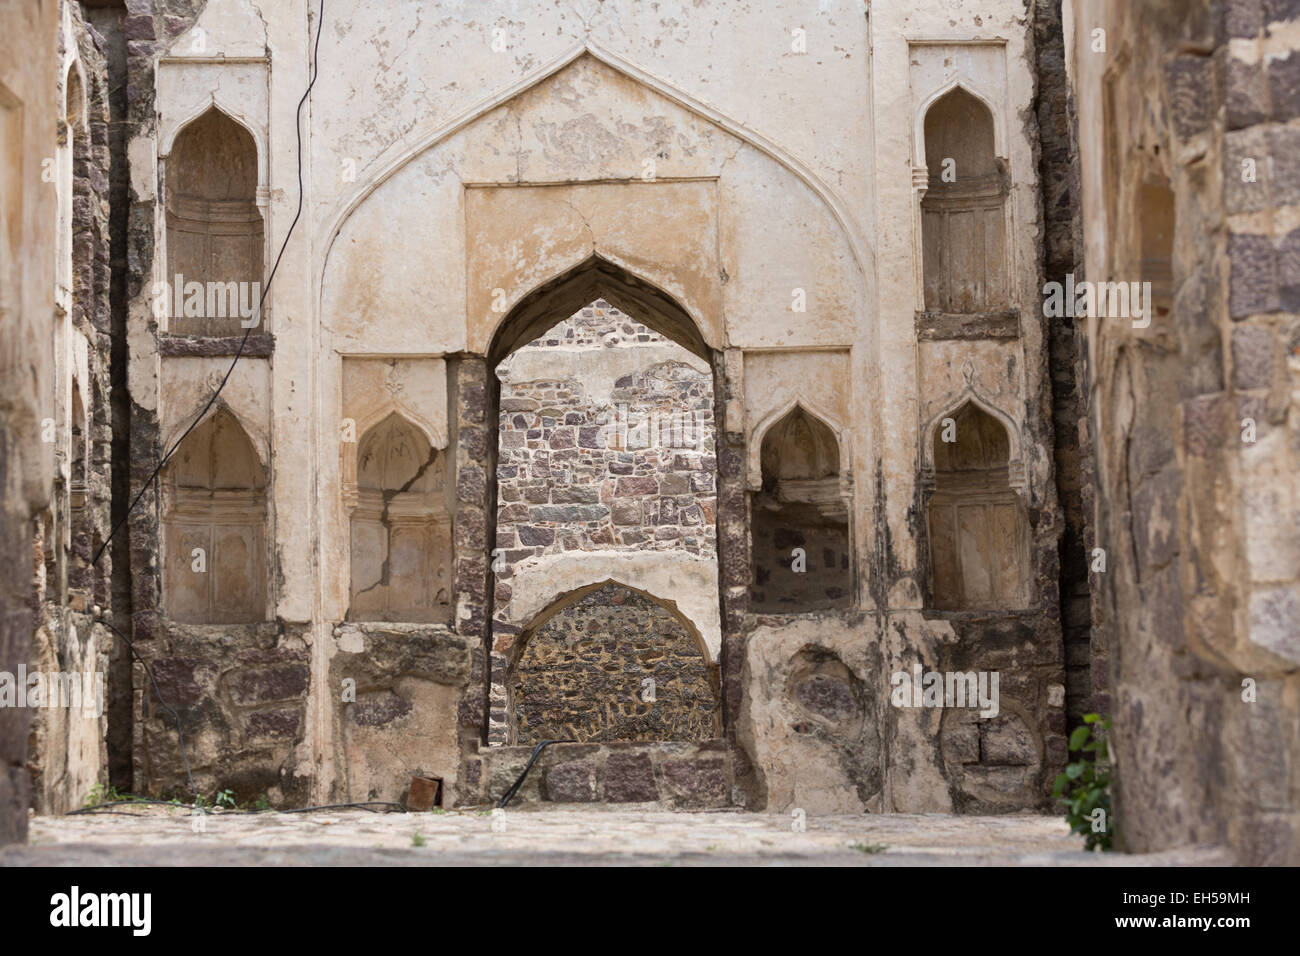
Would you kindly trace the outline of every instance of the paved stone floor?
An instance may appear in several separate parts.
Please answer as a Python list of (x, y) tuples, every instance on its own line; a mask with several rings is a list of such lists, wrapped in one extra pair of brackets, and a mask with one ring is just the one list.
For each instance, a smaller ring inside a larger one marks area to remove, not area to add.
[(0, 850), (0, 866), (102, 865), (531, 865), (535, 864), (656, 865), (1219, 865), (1230, 862), (1216, 850), (1200, 849), (1145, 856), (1087, 853), (1060, 818), (1035, 815), (996, 816), (904, 815), (808, 816), (804, 832), (794, 832), (790, 815), (734, 812), (664, 812), (594, 809), (507, 810), (501, 819), (472, 811), (408, 814), (347, 810), (289, 814), (236, 814), (215, 812), (203, 818), (204, 832), (194, 832), (190, 810), (181, 808), (126, 806), (109, 814), (31, 818), (29, 844)]

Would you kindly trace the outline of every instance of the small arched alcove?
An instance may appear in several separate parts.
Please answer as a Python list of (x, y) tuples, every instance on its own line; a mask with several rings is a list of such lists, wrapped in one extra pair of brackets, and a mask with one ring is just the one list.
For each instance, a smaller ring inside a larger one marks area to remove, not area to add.
[(224, 407), (194, 429), (184, 440), (163, 471), (164, 521), (163, 606), (168, 617), (178, 622), (212, 624), (257, 622), (265, 619), (267, 574), (265, 548), (266, 472), (242, 426)]
[(848, 496), (841, 475), (840, 446), (830, 426), (797, 404), (764, 431), (761, 441), (761, 488), (750, 495), (750, 513), (753, 544), (751, 602), (754, 610), (789, 614), (850, 605), (852, 594), (852, 567), (848, 517)]
[[(85, 88), (79, 63), (74, 61), (68, 68), (65, 78), (65, 102), (59, 130), (58, 157), (58, 194), (59, 198), (57, 248), (57, 287), (60, 305), (72, 310), (80, 303), (82, 316), (89, 316), (88, 302), (74, 303), (71, 298), (74, 288), (89, 288), (86, 283), (92, 263), (85, 261), (93, 245), (76, 242), (76, 236), (86, 234), (91, 227), (90, 216), (89, 182), (85, 177), (76, 175), (76, 168), (84, 168), (89, 159)], [(82, 202), (75, 201), (80, 193)]]
[(1145, 182), (1140, 189), (1138, 199), (1139, 208), (1137, 220), (1140, 232), (1140, 276), (1151, 283), (1151, 302), (1147, 304), (1149, 308), (1149, 318), (1155, 319), (1169, 315), (1172, 309), (1173, 295), (1173, 262), (1175, 227), (1175, 196), (1164, 177)]
[(256, 312), (261, 292), (264, 256), (262, 216), (257, 204), (258, 172), (257, 146), (250, 132), (214, 106), (186, 126), (176, 137), (166, 161), (167, 281), (171, 290), (169, 332), (191, 335), (222, 336), (244, 334), (244, 322), (261, 322)]
[(349, 620), (443, 622), (450, 620), (451, 566), (450, 516), (445, 501), (444, 461), (421, 430), (395, 411), (369, 429), (357, 444), (356, 501), (351, 514), (351, 598)]
[(648, 594), (611, 580), (570, 593), (553, 603), (526, 628), (514, 646), (507, 677), (510, 743), (525, 745), (548, 739), (572, 739), (578, 741), (683, 741), (713, 739), (720, 735), (719, 685), (716, 669), (710, 667), (699, 632), (679, 612)]
[(509, 354), (540, 336), (557, 323), (597, 300), (603, 300), (632, 316), (649, 328), (705, 359), (710, 358), (710, 350), (701, 333), (698, 323), (671, 295), (623, 267), (599, 255), (592, 255), (578, 265), (539, 285), (520, 300), (495, 330), (488, 355), (490, 367), (495, 367)]
[(1001, 310), (1009, 307), (1005, 201), (1008, 193), (1004, 167), (995, 154), (994, 116), (980, 99), (958, 86), (935, 101), (924, 116), (924, 140), (928, 187), (921, 204), (925, 310), (932, 312), (967, 314)]
[(947, 610), (1018, 608), (1024, 606), (1028, 549), (1023, 501), (1010, 485), (1010, 441), (1005, 425), (969, 400), (938, 423), (933, 436), (933, 486), (928, 505), (932, 607)]

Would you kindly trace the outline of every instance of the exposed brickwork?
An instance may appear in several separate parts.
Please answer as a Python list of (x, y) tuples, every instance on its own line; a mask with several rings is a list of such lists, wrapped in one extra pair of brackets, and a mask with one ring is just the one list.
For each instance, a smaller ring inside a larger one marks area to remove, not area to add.
[[(44, 561), (36, 579), (41, 618), (27, 666), (34, 671), (75, 675), (78, 686), (90, 687), (104, 679), (113, 640), (108, 630), (91, 618), (92, 606), (110, 609), (111, 556), (106, 554), (92, 567), (92, 558), (110, 527), (112, 422), (110, 405), (109, 222), (109, 82), (103, 38), (84, 24), (78, 3), (67, 5), (71, 34), (63, 36), (65, 56), (75, 56), (77, 66), (58, 85), (67, 110), (59, 125), (60, 142), (71, 142), (71, 267), (66, 300), (58, 303), (55, 340), (60, 378), (49, 409), (56, 424), (54, 495), (39, 532)], [(102, 717), (91, 718), (88, 711), (40, 708), (34, 712), (32, 735), (35, 745), (28, 762), (33, 778), (34, 805), (41, 812), (63, 812), (79, 804), (105, 764)], [(85, 373), (74, 369), (73, 357), (84, 342), (86, 354)], [(74, 398), (69, 406), (60, 393), (70, 385)], [(69, 324), (62, 326), (62, 307), (69, 307)]]
[[(161, 561), (159, 556), (160, 496), (158, 482), (150, 482), (164, 451), (155, 404), (151, 408), (132, 396), (125, 438), (114, 447), (119, 469), (118, 487), (127, 491), (129, 502), (135, 502), (120, 532), (126, 541), (113, 549), (116, 557), (128, 556), (129, 582), (118, 582), (119, 592), (129, 595), (130, 616), (119, 615), (116, 622), (146, 659), (169, 654), (167, 647), (151, 644), (166, 631), (166, 622), (160, 619)], [(177, 37), (194, 27), (208, 0), (127, 0), (120, 28), (126, 49), (124, 74), (119, 81), (125, 89), (126, 112), (122, 119), (125, 140), (157, 137), (155, 57)], [(160, 331), (151, 301), (154, 258), (158, 250), (155, 234), (156, 200), (131, 191), (129, 208), (125, 213), (125, 275), (115, 330), (122, 352), (142, 341), (157, 342)], [(177, 750), (143, 753), (147, 730), (132, 722), (132, 787), (137, 793), (175, 786), (183, 777), (183, 763)], [(159, 706), (144, 668), (137, 663), (132, 666), (133, 720)], [(129, 353), (118, 355), (119, 387), (137, 389), (144, 383), (126, 379)], [(277, 777), (275, 767), (267, 781)]]
[[(494, 685), (500, 690), (491, 704), (493, 724), (505, 735), (505, 654), (516, 634), (529, 624), (512, 607), (514, 576), (524, 563), (574, 551), (683, 552), (708, 560), (716, 557), (715, 435), (711, 376), (690, 353), (599, 300), (512, 354), (496, 371), (501, 383), (498, 418), (497, 509), (494, 548)], [(539, 379), (533, 372), (544, 365), (547, 377)], [(562, 362), (569, 374), (553, 378)]]
[[(505, 549), (507, 563), (565, 550), (637, 549), (682, 550), (707, 557), (715, 554), (714, 432), (710, 375), (678, 360), (633, 370), (617, 379), (607, 401), (589, 397), (582, 381), (536, 380), (516, 383), (506, 371), (500, 398), (499, 431), (497, 548)], [(516, 354), (558, 346), (634, 350), (639, 345), (669, 346), (669, 341), (600, 302), (557, 327)], [(498, 602), (498, 615), (509, 620), (505, 602)]]

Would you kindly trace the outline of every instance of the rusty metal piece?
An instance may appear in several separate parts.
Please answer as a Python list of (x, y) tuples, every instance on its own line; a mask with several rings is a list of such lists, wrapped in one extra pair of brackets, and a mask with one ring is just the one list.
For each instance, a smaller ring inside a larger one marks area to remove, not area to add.
[(418, 812), (429, 811), (442, 805), (442, 778), (419, 776), (412, 776), (406, 805), (408, 810)]

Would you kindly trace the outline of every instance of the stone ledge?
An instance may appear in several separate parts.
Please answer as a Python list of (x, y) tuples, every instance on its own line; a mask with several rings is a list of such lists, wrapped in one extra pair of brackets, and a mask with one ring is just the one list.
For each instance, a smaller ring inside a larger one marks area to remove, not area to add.
[[(734, 770), (732, 756), (722, 738), (697, 741), (617, 741), (555, 744), (544, 749), (511, 804), (511, 808), (563, 804), (638, 804), (673, 809), (713, 809), (733, 806)], [(480, 749), (479, 756), (485, 766), (482, 778), (485, 788), (479, 796), (479, 803), (495, 803), (523, 770), (534, 748), (530, 746), (506, 746)]]
[(1019, 313), (1013, 310), (995, 312), (960, 314), (920, 311), (915, 314), (915, 328), (919, 340), (1014, 339), (1019, 337)]
[(335, 626), (334, 634), (337, 650), (331, 660), (331, 676), (352, 676), (360, 686), (387, 686), (400, 676), (417, 677), (457, 687), (464, 687), (470, 679), (472, 656), (471, 641), (444, 624), (381, 622), (345, 622)]
[[(225, 336), (201, 337), (174, 335), (159, 335), (158, 340), (158, 354), (167, 357), (232, 357), (238, 354), (243, 336)], [(253, 333), (248, 336), (241, 357), (265, 358), (274, 355), (275, 337), (269, 333)]]

